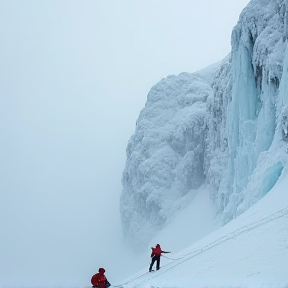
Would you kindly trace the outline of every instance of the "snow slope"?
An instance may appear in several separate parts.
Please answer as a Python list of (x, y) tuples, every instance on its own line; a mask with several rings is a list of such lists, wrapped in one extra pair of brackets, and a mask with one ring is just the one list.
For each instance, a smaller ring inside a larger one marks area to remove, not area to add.
[[(118, 284), (114, 283), (116, 287), (122, 285), (126, 288), (147, 287), (163, 287), (216, 288), (241, 288), (284, 288), (288, 288), (288, 275), (287, 271), (288, 255), (288, 182), (287, 171), (285, 171), (280, 180), (270, 192), (244, 213), (224, 226), (178, 253), (163, 254), (169, 258), (162, 258), (160, 271), (148, 273), (148, 265), (136, 274)], [(174, 236), (174, 228), (171, 224), (168, 235)], [(178, 225), (184, 226), (180, 217)], [(176, 244), (181, 235), (178, 235), (177, 239), (173, 238)]]

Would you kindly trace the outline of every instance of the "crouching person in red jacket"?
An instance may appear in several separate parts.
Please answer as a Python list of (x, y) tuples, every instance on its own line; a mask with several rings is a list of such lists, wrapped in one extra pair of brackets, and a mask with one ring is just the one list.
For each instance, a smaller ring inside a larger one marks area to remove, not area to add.
[(107, 288), (112, 285), (108, 282), (108, 281), (105, 275), (104, 276), (105, 270), (104, 268), (99, 268), (98, 273), (92, 276), (91, 281), (92, 287), (95, 288)]

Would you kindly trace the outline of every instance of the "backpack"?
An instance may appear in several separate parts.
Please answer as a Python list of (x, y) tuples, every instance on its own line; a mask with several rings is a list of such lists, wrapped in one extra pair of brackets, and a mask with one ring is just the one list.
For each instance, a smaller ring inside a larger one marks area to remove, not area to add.
[(91, 279), (91, 283), (93, 286), (97, 286), (98, 284), (97, 274), (93, 275)]
[[(93, 275), (91, 279), (91, 284), (94, 286), (98, 286), (100, 278), (99, 280), (99, 276), (97, 272), (97, 274)], [(111, 285), (108, 280), (107, 280), (105, 276), (104, 275), (105, 279), (105, 284), (106, 288), (110, 287)]]
[(157, 248), (151, 248), (153, 249), (152, 252), (155, 256), (160, 256), (162, 252), (161, 248), (159, 247), (155, 247)]

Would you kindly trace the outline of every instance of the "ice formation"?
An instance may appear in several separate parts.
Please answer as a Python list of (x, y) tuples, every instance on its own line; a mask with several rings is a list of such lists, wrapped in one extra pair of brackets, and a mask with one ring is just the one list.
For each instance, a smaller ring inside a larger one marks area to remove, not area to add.
[(288, 67), (287, 29), (288, 5), (286, 0), (252, 0), (241, 14), (238, 23), (233, 30), (231, 42), (232, 51), (224, 60), (212, 66), (192, 74), (184, 73), (177, 76), (169, 76), (158, 83), (149, 91), (146, 104), (137, 121), (135, 132), (128, 143), (126, 166), (122, 177), (123, 189), (121, 197), (120, 209), (124, 234), (137, 246), (143, 245), (181, 209), (191, 202), (201, 186), (206, 185), (209, 189), (211, 197), (224, 224), (241, 214), (271, 190), (285, 170), (287, 159), (286, 149), (288, 137)]

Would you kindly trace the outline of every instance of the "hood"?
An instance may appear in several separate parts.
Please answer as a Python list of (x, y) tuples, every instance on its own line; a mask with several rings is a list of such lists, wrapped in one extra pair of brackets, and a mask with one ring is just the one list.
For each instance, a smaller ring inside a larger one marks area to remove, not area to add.
[(104, 274), (105, 273), (105, 269), (103, 268), (99, 268), (98, 272), (99, 270), (99, 273)]

